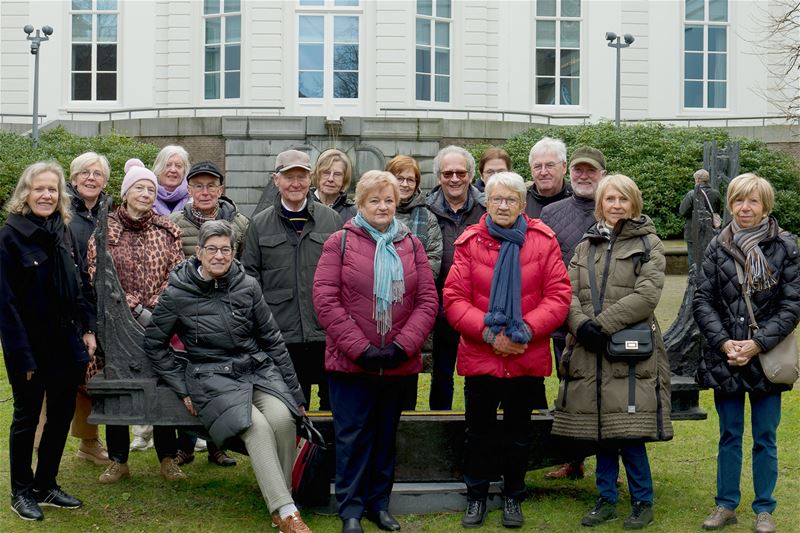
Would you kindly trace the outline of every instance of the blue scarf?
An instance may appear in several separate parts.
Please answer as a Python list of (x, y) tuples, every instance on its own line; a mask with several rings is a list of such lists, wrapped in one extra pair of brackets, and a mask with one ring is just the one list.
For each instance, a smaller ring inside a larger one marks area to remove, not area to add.
[(393, 241), (400, 226), (395, 218), (386, 230), (381, 232), (372, 227), (359, 212), (352, 220), (354, 225), (365, 230), (376, 243), (373, 268), (374, 274), (373, 292), (374, 300), (373, 318), (377, 321), (377, 332), (383, 335), (391, 330), (392, 324), (392, 304), (401, 302), (405, 291), (404, 282), (404, 272), (401, 260), (394, 246)]
[(490, 235), (501, 242), (499, 256), (494, 268), (489, 305), (489, 309), (485, 316), (485, 323), (496, 334), (504, 330), (507, 337), (515, 343), (526, 343), (531, 340), (531, 333), (529, 328), (523, 323), (521, 305), (521, 279), (520, 250), (524, 243), (527, 230), (527, 224), (523, 216), (519, 216), (512, 228), (503, 228), (494, 223), (491, 216), (486, 216), (486, 223)]

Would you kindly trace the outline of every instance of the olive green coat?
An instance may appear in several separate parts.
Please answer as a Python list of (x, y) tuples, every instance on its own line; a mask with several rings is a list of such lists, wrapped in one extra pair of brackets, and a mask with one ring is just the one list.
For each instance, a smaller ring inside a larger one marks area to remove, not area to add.
[[(561, 362), (562, 379), (560, 383), (552, 434), (589, 440), (668, 440), (672, 438), (670, 388), (670, 368), (660, 329), (653, 313), (659, 301), (665, 278), (665, 261), (663, 244), (656, 235), (654, 225), (648, 217), (643, 216), (638, 220), (626, 220), (618, 223), (611, 237), (603, 236), (594, 225), (578, 245), (569, 267), (572, 290), (572, 301), (567, 321), (569, 332), (566, 349)], [(584, 322), (594, 318), (605, 333), (611, 335), (627, 326), (649, 318), (654, 326), (655, 347), (654, 356), (635, 365), (635, 412), (629, 414), (629, 365), (623, 362), (612, 363), (602, 355), (590, 352), (576, 340), (575, 333)], [(591, 242), (596, 244), (595, 273), (598, 291), (606, 262), (606, 256), (610, 253), (609, 272), (601, 313), (595, 318), (587, 267)], [(643, 262), (645, 247), (641, 237), (647, 238), (651, 248), (649, 261)], [(637, 262), (641, 265), (638, 277), (635, 272)]]

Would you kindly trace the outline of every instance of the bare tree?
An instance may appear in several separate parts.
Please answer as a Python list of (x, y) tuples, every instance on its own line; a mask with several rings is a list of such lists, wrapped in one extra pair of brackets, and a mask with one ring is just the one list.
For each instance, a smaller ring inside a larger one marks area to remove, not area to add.
[(772, 105), (790, 120), (796, 119), (800, 110), (800, 2), (793, 0), (772, 0), (762, 10), (763, 16), (762, 25), (766, 38), (755, 43), (761, 49), (767, 53), (761, 54), (769, 75), (769, 87), (761, 92)]

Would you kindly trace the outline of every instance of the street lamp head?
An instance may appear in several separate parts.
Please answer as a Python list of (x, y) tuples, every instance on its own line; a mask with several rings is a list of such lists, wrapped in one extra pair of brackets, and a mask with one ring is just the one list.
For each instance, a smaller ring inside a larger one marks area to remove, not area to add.
[(617, 39), (617, 34), (613, 32), (606, 32), (605, 37), (605, 39), (611, 42)]
[(631, 44), (635, 41), (634, 37), (630, 34), (626, 33), (627, 34), (624, 34), (623, 38), (626, 44), (630, 45)]
[(32, 25), (28, 24), (29, 25), (25, 25), (23, 29), (24, 32), (29, 35), (34, 31), (34, 27)]
[[(44, 35), (48, 36), (52, 35), (54, 30), (53, 30), (52, 26), (46, 25), (42, 27), (42, 31)], [(629, 36), (630, 35), (625, 35), (626, 43)], [(631, 36), (631, 41), (632, 43), (633, 39)]]

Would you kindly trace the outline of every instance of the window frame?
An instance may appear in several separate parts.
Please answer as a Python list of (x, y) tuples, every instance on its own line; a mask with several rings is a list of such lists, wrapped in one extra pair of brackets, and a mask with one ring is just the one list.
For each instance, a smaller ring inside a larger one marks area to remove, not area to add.
[[(584, 6), (582, 0), (578, 1), (580, 11), (578, 16), (566, 16), (561, 14), (562, 0), (555, 0), (555, 15), (537, 15), (539, 1), (531, 3), (533, 18), (532, 45), (533, 55), (531, 59), (532, 65), (532, 105), (536, 107), (548, 107), (560, 109), (569, 108), (580, 108), (582, 104), (583, 87), (582, 64), (583, 57)], [(553, 21), (555, 27), (553, 47), (539, 46), (537, 42), (538, 36), (537, 26), (539, 21)], [(537, 63), (538, 50), (554, 50), (554, 67), (553, 75), (540, 75)], [(578, 24), (577, 47), (563, 47), (561, 44), (562, 22), (574, 22)], [(577, 51), (578, 59), (578, 76), (562, 74), (562, 51)], [(561, 90), (562, 80), (576, 80), (578, 95), (578, 101), (574, 103), (561, 103)], [(540, 78), (554, 79), (554, 97), (552, 103), (539, 103), (539, 86), (538, 82)]]
[[(212, 0), (218, 3), (219, 10), (214, 13), (205, 13), (205, 4), (210, 0), (205, 0), (199, 4), (202, 19), (201, 32), (201, 52), (203, 60), (201, 73), (202, 97), (203, 102), (236, 102), (241, 101), (244, 88), (243, 80), (244, 68), (242, 38), (244, 22), (242, 0), (239, 0), (239, 11), (224, 12), (226, 0)], [(226, 41), (226, 29), (229, 17), (239, 17), (239, 37), (237, 41)], [(226, 78), (229, 73), (238, 73), (239, 91), (237, 96), (226, 97)], [(219, 42), (210, 44), (207, 41), (207, 24), (210, 19), (219, 19)], [(226, 69), (227, 46), (238, 46), (239, 54), (238, 69)], [(207, 67), (207, 48), (218, 46), (218, 69), (209, 71)], [(217, 97), (207, 97), (206, 86), (208, 74), (217, 74)]]
[[(731, 4), (730, 0), (724, 0), (726, 5), (724, 21), (711, 20), (710, 13), (711, 0), (703, 0), (703, 20), (687, 20), (687, 1), (683, 0), (681, 11), (681, 27), (682, 31), (681, 40), (681, 59), (680, 63), (681, 81), (680, 91), (681, 97), (681, 109), (686, 112), (711, 111), (709, 112), (726, 111), (730, 109), (730, 64), (729, 60), (731, 53), (730, 47), (731, 43)], [(702, 51), (686, 50), (686, 29), (691, 26), (697, 26), (702, 28)], [(709, 107), (709, 83), (724, 83), (724, 95), (725, 105), (720, 107)], [(709, 43), (710, 28), (725, 28), (725, 45), (724, 52), (710, 50)], [(701, 83), (702, 106), (687, 106), (686, 82)], [(709, 68), (710, 56), (724, 56), (725, 79), (709, 79)], [(687, 55), (702, 55), (702, 78), (687, 78)]]
[[(453, 83), (453, 42), (454, 12), (457, 6), (455, 1), (450, 0), (450, 17), (439, 16), (437, 7), (440, 0), (431, 0), (431, 14), (427, 15), (418, 13), (419, 0), (415, 0), (414, 4), (413, 19), (414, 36), (413, 45), (414, 62), (413, 73), (413, 93), (415, 102), (424, 102), (435, 105), (443, 105), (452, 103), (453, 99), (452, 87)], [(430, 21), (430, 39), (427, 45), (418, 43), (417, 36), (418, 20)], [(436, 44), (436, 30), (437, 24), (447, 24), (448, 42), (446, 48)], [(427, 48), (427, 52), (430, 70), (422, 73), (418, 68), (418, 47)], [(418, 76), (429, 76), (428, 92), (429, 98), (419, 98), (418, 87)], [(438, 59), (436, 54), (440, 51), (447, 51), (447, 74), (437, 74)], [(438, 92), (437, 87), (437, 78), (447, 78), (447, 88), (446, 99), (437, 99)]]
[[(69, 98), (70, 105), (83, 105), (91, 103), (115, 104), (119, 102), (121, 85), (120, 80), (121, 75), (120, 64), (120, 0), (116, 0), (115, 9), (100, 9), (97, 4), (104, 0), (87, 0), (91, 7), (87, 9), (75, 9), (71, 0), (68, 5), (69, 46), (67, 50), (67, 59), (69, 66), (68, 74)], [(115, 40), (98, 40), (99, 25), (96, 18), (101, 15), (112, 15), (116, 17)], [(90, 45), (91, 63), (90, 70), (74, 70), (74, 45)], [(114, 45), (115, 65), (115, 70), (98, 70), (98, 46), (107, 46)], [(91, 20), (91, 35), (89, 40), (75, 40), (74, 34), (74, 24), (75, 16), (88, 15)], [(99, 75), (114, 74), (114, 99), (98, 99), (98, 81)], [(75, 74), (90, 74), (90, 99), (75, 99)]]

